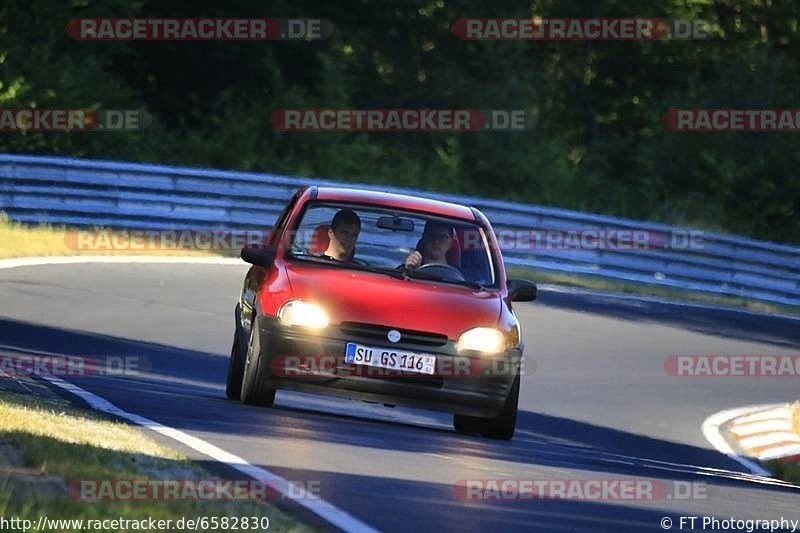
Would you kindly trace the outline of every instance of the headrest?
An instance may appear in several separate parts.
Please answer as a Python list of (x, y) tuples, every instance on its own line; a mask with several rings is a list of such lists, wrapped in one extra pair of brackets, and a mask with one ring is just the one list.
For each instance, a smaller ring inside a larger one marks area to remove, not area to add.
[(330, 241), (328, 234), (328, 230), (331, 228), (330, 224), (322, 224), (317, 226), (312, 234), (309, 246), (309, 253), (314, 254), (321, 254), (328, 248)]

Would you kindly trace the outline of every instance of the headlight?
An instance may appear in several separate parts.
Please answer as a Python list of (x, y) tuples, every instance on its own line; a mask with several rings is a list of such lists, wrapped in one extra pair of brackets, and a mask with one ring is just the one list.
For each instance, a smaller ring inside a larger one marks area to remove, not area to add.
[(326, 328), (329, 323), (329, 318), (323, 308), (315, 304), (298, 300), (291, 300), (282, 306), (278, 312), (278, 316), (280, 320), (284, 325), (299, 326), (317, 329)]
[(506, 348), (506, 339), (503, 333), (495, 328), (485, 327), (476, 327), (465, 332), (461, 335), (456, 345), (458, 351), (472, 350), (490, 354), (500, 353)]

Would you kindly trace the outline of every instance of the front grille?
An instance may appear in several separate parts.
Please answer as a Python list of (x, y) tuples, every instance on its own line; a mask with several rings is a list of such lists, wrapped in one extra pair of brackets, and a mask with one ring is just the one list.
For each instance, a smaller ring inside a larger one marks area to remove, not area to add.
[(446, 335), (418, 331), (393, 328), (386, 326), (362, 323), (350, 322), (343, 322), (340, 326), (341, 331), (345, 334), (359, 338), (368, 339), (372, 339), (385, 345), (388, 341), (387, 334), (392, 329), (396, 329), (401, 333), (402, 337), (400, 343), (404, 345), (409, 344), (425, 346), (444, 346), (448, 340)]

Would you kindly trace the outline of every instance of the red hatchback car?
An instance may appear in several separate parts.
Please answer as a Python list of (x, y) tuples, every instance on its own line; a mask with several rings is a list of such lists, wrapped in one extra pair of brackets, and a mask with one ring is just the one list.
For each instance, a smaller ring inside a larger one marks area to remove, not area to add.
[(292, 197), (273, 229), (266, 247), (242, 250), (242, 258), (253, 265), (247, 273), (235, 312), (235, 331), (227, 378), (227, 396), (253, 405), (272, 406), (278, 388), (384, 403), (412, 406), (452, 412), (456, 431), (510, 440), (515, 429), (523, 349), (520, 327), (510, 302), (535, 300), (536, 284), (523, 280), (507, 280), (495, 234), (487, 218), (475, 208), (428, 199), (364, 190), (316, 186), (299, 189)]

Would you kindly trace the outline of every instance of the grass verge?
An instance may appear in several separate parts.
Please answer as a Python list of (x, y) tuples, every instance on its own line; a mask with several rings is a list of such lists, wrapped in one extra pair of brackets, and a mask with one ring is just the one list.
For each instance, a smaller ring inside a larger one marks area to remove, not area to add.
[(662, 287), (622, 281), (616, 281), (596, 277), (556, 273), (529, 268), (514, 266), (507, 268), (508, 277), (529, 279), (539, 283), (548, 283), (558, 285), (569, 286), (609, 292), (656, 297), (741, 308), (768, 313), (800, 314), (800, 307), (780, 305), (746, 299), (739, 297), (717, 295), (668, 287)]
[(800, 464), (785, 461), (773, 460), (767, 462), (767, 466), (775, 478), (792, 483), (800, 485)]
[(34, 226), (23, 224), (9, 220), (7, 216), (0, 212), (0, 259), (19, 257), (99, 255), (166, 255), (207, 257), (213, 255), (238, 256), (239, 250), (234, 251), (228, 250), (217, 253), (208, 250), (190, 249), (165, 249), (143, 250), (105, 249), (81, 250), (69, 245), (66, 237), (70, 228), (42, 224)]
[[(308, 527), (265, 501), (178, 500), (160, 501), (84, 501), (67, 494), (68, 480), (126, 480), (130, 479), (209, 480), (217, 478), (173, 450), (157, 443), (135, 427), (103, 417), (96, 413), (75, 407), (65, 401), (45, 399), (5, 392), (0, 394), (0, 446), (16, 451), (18, 465), (6, 454), (0, 453), (0, 517), (30, 520), (37, 525), (40, 515), (49, 519), (86, 520), (110, 520), (114, 519), (141, 520), (150, 518), (176, 521), (184, 517), (194, 519), (205, 517), (268, 517), (270, 531), (312, 531)], [(51, 529), (65, 533), (82, 531), (74, 524)], [(102, 531), (119, 532), (130, 530), (121, 527), (102, 527)], [(42, 486), (30, 488), (32, 479)], [(225, 531), (227, 527), (205, 531)]]

